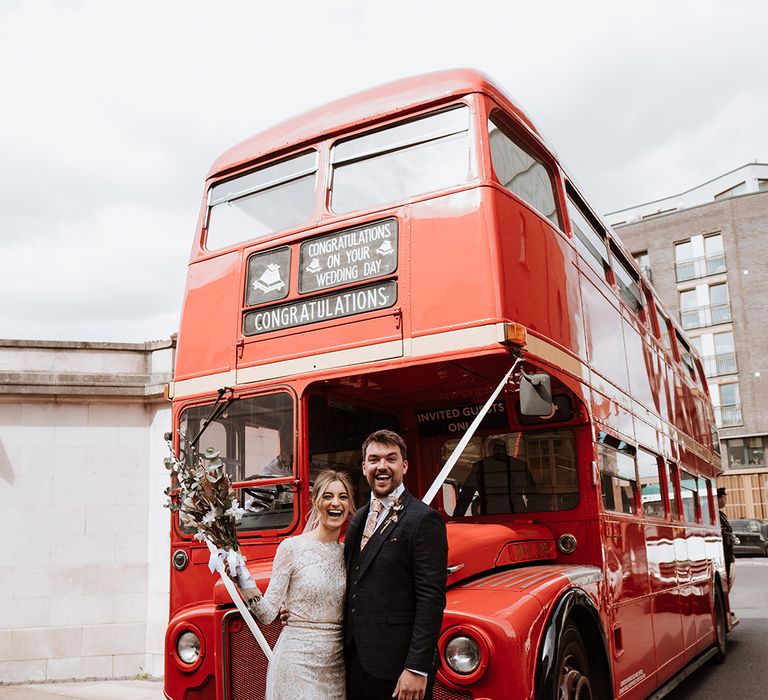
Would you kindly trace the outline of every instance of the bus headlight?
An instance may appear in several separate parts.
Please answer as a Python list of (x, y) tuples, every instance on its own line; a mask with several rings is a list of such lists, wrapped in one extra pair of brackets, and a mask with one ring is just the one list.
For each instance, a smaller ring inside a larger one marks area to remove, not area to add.
[(177, 652), (180, 659), (187, 664), (192, 665), (199, 659), (201, 651), (201, 643), (199, 637), (193, 632), (188, 630), (179, 636), (177, 643)]
[(447, 664), (454, 672), (465, 675), (475, 672), (479, 666), (481, 661), (481, 649), (475, 640), (467, 636), (461, 635), (453, 638), (446, 644), (444, 653)]

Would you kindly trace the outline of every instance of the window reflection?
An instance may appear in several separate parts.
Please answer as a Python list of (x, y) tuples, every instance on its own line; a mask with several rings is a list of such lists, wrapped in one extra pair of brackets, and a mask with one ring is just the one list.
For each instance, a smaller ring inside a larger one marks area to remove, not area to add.
[[(207, 426), (198, 443), (198, 449), (202, 451), (209, 447), (219, 450), (230, 480), (243, 483), (237, 491), (239, 505), (246, 510), (238, 530), (284, 529), (292, 523), (294, 499), (290, 484), (294, 474), (293, 419), (293, 400), (287, 392), (231, 401), (219, 417)], [(181, 450), (183, 455), (186, 444), (196, 436), (211, 412), (211, 404), (188, 409), (181, 415)], [(286, 484), (259, 486), (259, 480), (286, 478)]]
[(636, 505), (637, 479), (635, 469), (634, 449), (622, 441), (601, 431), (599, 438), (598, 453), (598, 464), (600, 471), (603, 506), (605, 510), (627, 513), (636, 513)]
[[(565, 510), (573, 508), (578, 504), (578, 486), (574, 437), (572, 431), (564, 430), (506, 433), (472, 438), (446, 480), (443, 490), (443, 507), (449, 516), (457, 518), (462, 517)], [(443, 444), (441, 455), (444, 464), (460, 440), (452, 439)]]
[(260, 169), (237, 178), (220, 183), (211, 189), (206, 245), (210, 251), (244, 241), (259, 238), (281, 230), (292, 228), (308, 221), (314, 209), (316, 180), (317, 153), (311, 152)]
[(643, 512), (646, 516), (662, 518), (665, 516), (665, 509), (661, 486), (661, 478), (658, 458), (651, 453), (638, 448), (637, 457), (638, 474), (641, 491), (641, 499)]
[(530, 205), (556, 225), (559, 225), (556, 208), (553, 184), (549, 172), (543, 163), (512, 139), (500, 122), (493, 118), (488, 123), (491, 154), (494, 172), (500, 183), (508, 190)]
[(469, 109), (462, 106), (340, 142), (333, 149), (332, 209), (339, 213), (362, 209), (369, 209), (461, 184), (467, 180), (469, 171)]

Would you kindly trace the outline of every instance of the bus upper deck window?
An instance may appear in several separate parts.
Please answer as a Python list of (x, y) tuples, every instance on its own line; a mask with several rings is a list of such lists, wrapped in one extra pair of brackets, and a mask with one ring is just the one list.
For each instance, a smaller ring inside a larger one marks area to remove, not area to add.
[(508, 134), (506, 129), (493, 117), (488, 123), (491, 156), (494, 172), (501, 185), (531, 206), (557, 226), (559, 226), (552, 178), (547, 168), (541, 161), (520, 145)]
[(661, 311), (660, 307), (656, 304), (657, 320), (659, 331), (660, 339), (664, 348), (671, 351), (672, 349), (672, 342), (669, 327), (669, 322), (665, 314)]
[(680, 359), (682, 363), (686, 368), (691, 378), (695, 380), (696, 378), (696, 374), (694, 360), (690, 352), (690, 348), (687, 342), (683, 338), (681, 334), (676, 330), (675, 332)]
[(338, 213), (374, 208), (422, 194), (458, 185), (466, 181), (469, 173), (469, 109), (463, 105), (338, 142), (332, 149), (333, 174), (331, 208)]
[(581, 256), (601, 277), (608, 279), (610, 266), (607, 244), (604, 230), (598, 224), (587, 211), (586, 207), (581, 205), (580, 200), (570, 185), (566, 185), (567, 196), (566, 201), (567, 209), (573, 235), (573, 241)]
[(214, 250), (244, 241), (260, 238), (281, 230), (292, 228), (308, 221), (315, 207), (316, 174), (318, 157), (316, 152), (312, 151), (259, 169), (216, 185), (209, 192), (209, 211), (206, 242), (206, 249)]
[(643, 307), (642, 293), (639, 284), (639, 280), (636, 274), (624, 257), (612, 243), (611, 248), (612, 266), (614, 273), (618, 292), (623, 302), (637, 315), (641, 315)]

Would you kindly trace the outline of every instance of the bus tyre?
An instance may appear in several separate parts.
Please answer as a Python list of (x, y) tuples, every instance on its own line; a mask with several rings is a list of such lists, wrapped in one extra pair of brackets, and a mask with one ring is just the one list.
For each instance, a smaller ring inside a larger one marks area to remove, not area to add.
[(572, 625), (568, 625), (562, 635), (557, 660), (557, 683), (555, 700), (593, 700), (592, 673), (581, 636), (576, 628)]
[(715, 592), (714, 619), (714, 624), (716, 637), (715, 642), (716, 653), (712, 658), (712, 662), (716, 664), (722, 664), (725, 660), (727, 652), (727, 628), (726, 611), (722, 593), (718, 588)]

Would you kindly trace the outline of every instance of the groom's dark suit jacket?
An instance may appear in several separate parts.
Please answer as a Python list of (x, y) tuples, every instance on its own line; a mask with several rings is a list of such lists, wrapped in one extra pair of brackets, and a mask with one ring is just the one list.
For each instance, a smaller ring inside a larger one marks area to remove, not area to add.
[(445, 524), (437, 512), (404, 491), (400, 498), (403, 507), (397, 514), (397, 521), (385, 526), (394, 513), (389, 511), (364, 549), (360, 552), (360, 542), (371, 503), (358, 510), (348, 526), (345, 543), (347, 578), (345, 626), (345, 642), (348, 649), (354, 640), (360, 662), (367, 673), (376, 678), (397, 679), (405, 668), (431, 674), (435, 667), (435, 653), (444, 611), (447, 570), (447, 545)]

